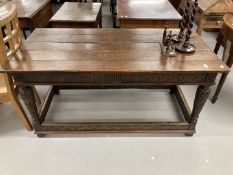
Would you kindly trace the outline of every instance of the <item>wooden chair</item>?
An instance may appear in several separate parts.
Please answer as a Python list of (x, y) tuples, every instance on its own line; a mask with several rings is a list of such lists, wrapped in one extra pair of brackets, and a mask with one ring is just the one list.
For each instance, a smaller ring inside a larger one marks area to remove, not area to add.
[[(225, 14), (223, 18), (223, 26), (218, 36), (217, 41), (214, 52), (217, 54), (221, 45), (224, 43), (228, 43), (225, 45), (223, 57), (223, 61), (225, 61), (227, 66), (230, 68), (232, 67), (233, 61), (233, 16), (229, 14)], [(212, 103), (214, 103), (217, 101), (218, 97), (219, 94), (227, 77), (228, 74), (226, 73), (222, 74), (222, 75), (218, 85), (215, 93), (212, 99)]]
[[(3, 30), (0, 30), (0, 65), (4, 68), (9, 59), (10, 59), (15, 56), (22, 43), (20, 35), (20, 29), (16, 12), (16, 6), (12, 5), (8, 13), (1, 17), (0, 18), (0, 28)], [(6, 74), (0, 74), (0, 103), (7, 101), (10, 101), (14, 107), (20, 119), (29, 132), (33, 129), (31, 124), (28, 118), (27, 117), (25, 112), (17, 96), (17, 94), (14, 87), (12, 77)], [(35, 96), (38, 104), (40, 103), (40, 99), (36, 91), (33, 87)]]

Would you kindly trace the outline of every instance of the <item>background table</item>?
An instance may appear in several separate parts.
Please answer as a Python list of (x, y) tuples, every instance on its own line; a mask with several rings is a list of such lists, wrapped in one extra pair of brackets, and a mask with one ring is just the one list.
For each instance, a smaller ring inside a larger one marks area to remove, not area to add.
[[(195, 127), (201, 111), (207, 99), (210, 92), (210, 86), (214, 84), (218, 72), (228, 72), (229, 68), (210, 50), (197, 34), (192, 35), (191, 42), (196, 44), (197, 50), (195, 54), (187, 55), (178, 53), (176, 57), (172, 58), (166, 58), (161, 54), (160, 41), (162, 38), (163, 30), (149, 29), (121, 29), (117, 30), (113, 29), (59, 29), (51, 28), (49, 29), (36, 29), (33, 33), (26, 41), (16, 58), (12, 58), (8, 64), (3, 68), (0, 71), (12, 75), (16, 83), (19, 87), (19, 91), (33, 119), (35, 133), (39, 135), (57, 133), (79, 133), (102, 132), (182, 132), (188, 135), (192, 135), (195, 131)], [(60, 88), (168, 88), (175, 96), (183, 114), (179, 122), (91, 122), (50, 122), (45, 120), (45, 118), (54, 95), (58, 93)], [(44, 103), (38, 113), (31, 85), (51, 85)], [(180, 85), (198, 85), (192, 113), (179, 86)]]
[[(17, 8), (17, 13), (19, 20), (20, 27), (23, 29), (28, 29), (32, 32), (36, 27), (43, 27), (47, 25), (50, 18), (51, 18), (52, 14), (52, 12), (50, 0), (14, 0), (7, 3), (6, 3), (1, 7), (0, 8), (0, 13), (6, 11), (12, 3), (15, 3)], [(25, 38), (26, 38), (26, 34), (24, 33)]]
[(117, 19), (119, 20), (121, 29), (122, 28), (164, 28), (165, 26), (171, 28), (177, 28), (179, 27), (179, 23), (182, 18), (180, 15), (168, 0), (117, 0)]
[(65, 2), (62, 6), (50, 20), (50, 23), (52, 27), (65, 27), (84, 28), (94, 28), (98, 27), (102, 28), (102, 7), (101, 3), (89, 3), (69, 2)]
[[(202, 33), (205, 29), (214, 31), (212, 30), (220, 29), (222, 26), (223, 22), (223, 18), (224, 14), (229, 13), (233, 13), (233, 1), (231, 0), (229, 0), (228, 3), (226, 3), (227, 1), (225, 0), (199, 0), (199, 7), (195, 19), (198, 27), (197, 28), (197, 33), (201, 36)], [(185, 10), (184, 9), (185, 0), (182, 0), (180, 7), (181, 10)]]

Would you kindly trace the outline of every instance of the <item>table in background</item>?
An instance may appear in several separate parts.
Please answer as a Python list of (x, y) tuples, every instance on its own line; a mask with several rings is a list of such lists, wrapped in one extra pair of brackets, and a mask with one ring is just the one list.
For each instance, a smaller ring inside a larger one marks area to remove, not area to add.
[(166, 27), (171, 28), (177, 28), (179, 27), (179, 23), (182, 18), (175, 8), (174, 8), (168, 0), (117, 0), (116, 9), (117, 16), (117, 20), (119, 20), (120, 26), (122, 28), (162, 28)]
[[(51, 4), (50, 0), (14, 0), (6, 3), (1, 7), (0, 8), (0, 12), (2, 12), (8, 9), (11, 4), (11, 3), (15, 3), (17, 8), (17, 13), (19, 21), (20, 26), (23, 30), (24, 31), (24, 29), (28, 29), (32, 32), (35, 28), (39, 27), (43, 27), (47, 25), (50, 18), (51, 18), (52, 14)], [(25, 31), (24, 34), (25, 39), (26, 37)]]
[[(233, 13), (233, 1), (231, 0), (228, 1), (228, 3), (226, 3), (226, 0), (199, 0), (198, 5), (199, 7), (195, 18), (197, 25), (197, 33), (201, 36), (202, 33), (204, 29), (213, 30), (219, 29), (222, 27), (223, 21), (223, 16), (227, 13)], [(184, 11), (185, 1), (187, 0), (182, 0), (180, 7), (180, 10)]]
[[(193, 34), (191, 38), (191, 42), (196, 44), (197, 50), (195, 54), (188, 55), (177, 53), (177, 57), (167, 58), (161, 54), (160, 42), (164, 30), (158, 29), (68, 29), (43, 28), (35, 30), (26, 41), (21, 49), (17, 54), (17, 58), (12, 58), (0, 72), (7, 73), (15, 79), (14, 83), (18, 85), (20, 94), (32, 116), (35, 132), (39, 136), (43, 136), (43, 134), (66, 133), (84, 133), (107, 132), (182, 132), (188, 135), (192, 135), (195, 131), (195, 127), (201, 111), (207, 99), (210, 92), (210, 86), (214, 84), (218, 72), (228, 72), (229, 68), (220, 60), (217, 57), (200, 38), (197, 34)], [(168, 122), (114, 122), (56, 122), (46, 121), (45, 118), (54, 95), (59, 93), (59, 89), (63, 89), (72, 88), (82, 89), (98, 88), (140, 88), (144, 89), (149, 88), (167, 88), (171, 90), (171, 94), (174, 94), (180, 107), (183, 114), (179, 122), (170, 121)], [(33, 85), (51, 85), (42, 108), (38, 111), (31, 86)], [(198, 85), (193, 110), (191, 111), (179, 86), (180, 85)]]
[(102, 28), (102, 4), (100, 3), (89, 3), (69, 2), (65, 2), (62, 6), (54, 15), (50, 20), (50, 25), (55, 28), (57, 27), (62, 28), (66, 27), (73, 28), (96, 28), (98, 27)]

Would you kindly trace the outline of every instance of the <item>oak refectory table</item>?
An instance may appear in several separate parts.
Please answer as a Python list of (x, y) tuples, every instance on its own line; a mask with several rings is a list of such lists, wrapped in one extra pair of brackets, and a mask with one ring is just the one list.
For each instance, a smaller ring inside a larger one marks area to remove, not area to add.
[[(158, 29), (121, 29), (117, 30), (111, 29), (69, 29), (45, 28), (43, 29), (36, 29), (24, 43), (16, 57), (11, 58), (4, 68), (0, 69), (0, 73), (6, 73), (14, 77), (14, 83), (18, 85), (20, 94), (31, 115), (36, 135), (41, 136), (46, 134), (63, 133), (124, 132), (153, 132), (157, 131), (168, 132), (182, 132), (189, 136), (195, 133), (195, 127), (201, 111), (207, 99), (210, 92), (210, 86), (214, 84), (217, 73), (228, 72), (229, 68), (214, 54), (200, 38), (196, 33), (192, 35), (191, 42), (196, 44), (197, 50), (195, 54), (187, 55), (178, 53), (176, 57), (172, 58), (166, 58), (161, 54), (160, 41), (164, 30)], [(164, 88), (168, 88), (175, 96), (182, 112), (184, 119), (179, 122), (80, 122), (47, 122), (45, 118), (54, 95), (64, 88), (102, 88)], [(31, 85), (51, 85), (41, 109), (37, 109)], [(198, 85), (192, 111), (190, 109), (181, 90), (180, 85)]]
[(120, 28), (162, 28), (166, 27), (171, 28), (179, 28), (179, 24), (182, 18), (175, 8), (172, 5), (168, 0), (116, 0), (116, 6), (117, 20), (119, 20), (120, 26)]
[(102, 28), (102, 4), (100, 3), (89, 3), (69, 2), (65, 2), (62, 6), (54, 15), (50, 20), (50, 23), (51, 27), (56, 28), (99, 28), (97, 27)]

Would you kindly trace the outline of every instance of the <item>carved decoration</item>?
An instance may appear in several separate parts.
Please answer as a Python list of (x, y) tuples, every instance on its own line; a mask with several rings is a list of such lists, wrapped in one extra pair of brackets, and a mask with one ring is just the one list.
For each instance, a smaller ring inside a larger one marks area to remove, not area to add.
[(51, 83), (55, 84), (60, 83), (103, 83), (101, 84), (108, 83), (116, 83), (116, 84), (125, 82), (130, 83), (153, 83), (162, 84), (167, 82), (177, 84), (177, 82), (183, 82), (183, 84), (198, 84), (202, 83), (209, 84), (214, 84), (214, 81), (217, 74), (215, 73), (211, 74), (203, 73), (189, 73), (185, 72), (181, 73), (174, 72), (162, 73), (128, 73), (130, 72), (123, 73), (119, 73), (109, 72), (105, 73), (91, 72), (82, 72), (78, 73), (72, 72), (74, 73), (68, 72), (50, 72), (49, 74), (46, 72), (35, 73), (31, 72), (26, 74), (22, 73), (12, 74), (17, 85), (17, 82), (34, 83), (39, 82), (42, 84), (47, 84)]
[(202, 85), (198, 87), (197, 90), (194, 102), (193, 110), (191, 116), (192, 120), (191, 118), (190, 128), (194, 130), (197, 123), (197, 121), (199, 117), (199, 115), (203, 107), (207, 100), (210, 93), (210, 87), (208, 86), (202, 86)]

